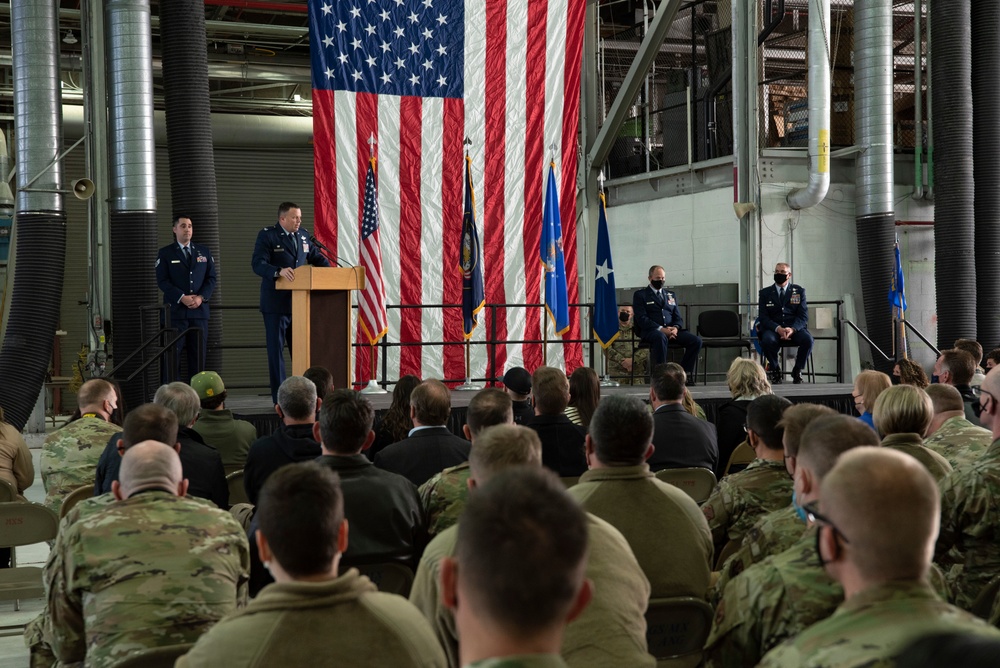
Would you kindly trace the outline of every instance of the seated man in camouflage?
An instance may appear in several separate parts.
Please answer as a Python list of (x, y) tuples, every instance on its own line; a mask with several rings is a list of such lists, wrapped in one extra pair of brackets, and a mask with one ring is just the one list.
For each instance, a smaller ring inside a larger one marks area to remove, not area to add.
[[(843, 590), (824, 570), (815, 550), (816, 527), (812, 523), (807, 531), (804, 518), (798, 518), (799, 538), (789, 549), (750, 567), (725, 586), (706, 646), (706, 666), (712, 668), (738, 667), (754, 664), (770, 649), (814, 623), (827, 617), (843, 599)], [(833, 415), (818, 418), (807, 427), (799, 451), (795, 473), (796, 507), (799, 513), (807, 514), (803, 507), (814, 507), (821, 497), (821, 483), (843, 452), (862, 445), (878, 445), (877, 435), (863, 422), (847, 415)]]
[(927, 387), (925, 391), (931, 399), (933, 407), (933, 417), (922, 444), (941, 455), (955, 468), (973, 463), (989, 446), (993, 439), (991, 431), (969, 421), (965, 416), (963, 398), (957, 389), (951, 385), (936, 383)]
[(123, 457), (118, 480), (112, 485), (115, 502), (62, 528), (45, 571), (52, 650), (62, 664), (85, 661), (86, 665), (101, 668), (113, 666), (134, 651), (168, 645), (194, 642), (206, 629), (245, 601), (249, 549), (242, 529), (228, 513), (185, 498), (187, 488), (177, 453), (165, 444), (148, 441), (130, 447)]
[[(456, 523), (464, 507), (468, 497), (469, 463), (467, 462), (445, 469), (420, 486), (419, 491), (421, 501), (427, 520), (430, 537), (435, 536)], [(509, 394), (496, 388), (487, 388), (480, 391), (473, 396), (467, 409), (466, 423), (462, 428), (466, 438), (473, 444), (477, 437), (485, 428), (500, 424), (513, 424), (512, 400)]]
[(94, 484), (98, 462), (110, 437), (118, 432), (120, 428), (110, 421), (117, 408), (118, 399), (114, 386), (102, 379), (94, 379), (84, 383), (76, 396), (81, 417), (48, 435), (42, 448), (40, 463), (41, 475), (46, 494), (44, 504), (58, 515), (65, 496), (79, 487)]
[(783, 457), (783, 429), (778, 425), (791, 402), (777, 395), (765, 395), (754, 400), (747, 406), (747, 438), (757, 457), (746, 469), (723, 478), (703, 506), (702, 510), (712, 531), (716, 555), (720, 555), (729, 541), (739, 542), (756, 521), (765, 514), (788, 505), (792, 496), (792, 480), (785, 467)]
[(919, 461), (895, 450), (863, 446), (844, 453), (822, 482), (819, 508), (812, 514), (817, 523), (815, 551), (826, 572), (843, 587), (845, 600), (829, 618), (819, 622), (770, 651), (758, 665), (764, 668), (892, 665), (892, 659), (917, 638), (936, 632), (958, 631), (1000, 638), (1000, 631), (940, 599), (928, 583), (940, 511), (939, 492), (934, 480)]
[(619, 309), (619, 335), (612, 344), (604, 350), (607, 361), (607, 372), (610, 377), (623, 385), (644, 384), (648, 373), (649, 347), (637, 348), (641, 343), (638, 334), (634, 329), (633, 310), (632, 305), (621, 305)]

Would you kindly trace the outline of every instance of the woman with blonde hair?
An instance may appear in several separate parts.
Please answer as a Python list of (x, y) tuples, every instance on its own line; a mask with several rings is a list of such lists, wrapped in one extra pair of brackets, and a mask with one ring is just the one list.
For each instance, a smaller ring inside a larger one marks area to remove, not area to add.
[(772, 394), (771, 385), (762, 366), (752, 359), (736, 358), (732, 362), (727, 372), (727, 383), (732, 399), (719, 406), (716, 419), (719, 454), (716, 473), (718, 479), (726, 473), (725, 469), (733, 452), (739, 444), (746, 440), (745, 428), (747, 407), (753, 400), (761, 396)]
[(875, 427), (872, 416), (872, 410), (879, 395), (892, 386), (891, 378), (884, 373), (873, 370), (865, 370), (856, 376), (852, 392), (855, 407), (859, 414), (860, 419), (874, 429)]
[(923, 444), (923, 437), (933, 418), (933, 402), (925, 391), (912, 385), (898, 385), (886, 389), (878, 397), (872, 410), (875, 427), (882, 436), (881, 445), (907, 454), (920, 461), (938, 482), (952, 471), (952, 467), (946, 459)]

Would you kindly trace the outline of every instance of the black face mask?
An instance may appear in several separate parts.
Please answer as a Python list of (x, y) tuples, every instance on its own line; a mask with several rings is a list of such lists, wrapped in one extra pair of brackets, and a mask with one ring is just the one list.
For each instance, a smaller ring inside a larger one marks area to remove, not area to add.
[(775, 283), (779, 285), (783, 285), (788, 279), (788, 275), (784, 274), (775, 273), (773, 277)]
[(626, 323), (630, 320), (630, 315), (626, 312), (622, 312), (619, 314), (619, 318), (622, 323)]
[(664, 285), (664, 281), (662, 280), (651, 280), (650, 285), (654, 288), (652, 289), (658, 290), (662, 289)]
[(818, 558), (821, 568), (825, 568), (826, 563), (822, 555), (820, 547), (820, 539), (821, 531), (819, 527), (817, 527), (815, 545), (817, 558)]

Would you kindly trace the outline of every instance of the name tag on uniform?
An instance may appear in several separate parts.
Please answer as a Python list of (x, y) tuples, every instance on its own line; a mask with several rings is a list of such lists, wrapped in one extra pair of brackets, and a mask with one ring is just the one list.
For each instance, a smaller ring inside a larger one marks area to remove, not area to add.
[(204, 263), (208, 261), (208, 257), (199, 255), (196, 260), (196, 261), (200, 263)]
[(790, 297), (790, 303), (793, 305), (797, 305), (801, 304), (801, 295), (793, 293)]
[(176, 263), (180, 263), (180, 260), (172, 260), (171, 262), (172, 264)]
[(650, 302), (646, 302), (647, 305), (655, 305), (655, 302), (651, 302), (653, 301)]
[(776, 305), (772, 302), (768, 301), (766, 305), (766, 307), (773, 307)]
[(281, 251), (283, 250), (281, 246), (276, 246), (274, 249), (274, 251)]

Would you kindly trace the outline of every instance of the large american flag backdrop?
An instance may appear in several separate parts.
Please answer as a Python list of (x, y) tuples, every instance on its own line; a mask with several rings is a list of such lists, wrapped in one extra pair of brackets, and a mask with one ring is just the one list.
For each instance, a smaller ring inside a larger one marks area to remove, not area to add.
[[(585, 0), (310, 0), (315, 155), (315, 234), (345, 261), (357, 264), (369, 136), (376, 136), (381, 243), (387, 302), (391, 305), (457, 305), (452, 308), (388, 309), (389, 342), (462, 342), (462, 273), (459, 260), (463, 219), (464, 137), (470, 137), (473, 175), (480, 186), (476, 216), (481, 222), (486, 303), (540, 303), (542, 268), (539, 258), (544, 183), (552, 145), (556, 146), (565, 259), (571, 304), (578, 300), (576, 253), (576, 192), (578, 120)], [(493, 334), (492, 312), (487, 308), (472, 339), (471, 376), (501, 375), (508, 366), (521, 365), (531, 370), (543, 363), (542, 345), (509, 343), (520, 339), (542, 339), (544, 309), (496, 309), (497, 367), (489, 367), (487, 346), (475, 345)], [(464, 379), (464, 345), (390, 347), (387, 359), (389, 380), (411, 373), (424, 378)], [(549, 342), (547, 364), (570, 370), (583, 363), (581, 345)], [(368, 379), (368, 350), (357, 349), (356, 381)], [(574, 309), (568, 338), (579, 338), (579, 317)]]

